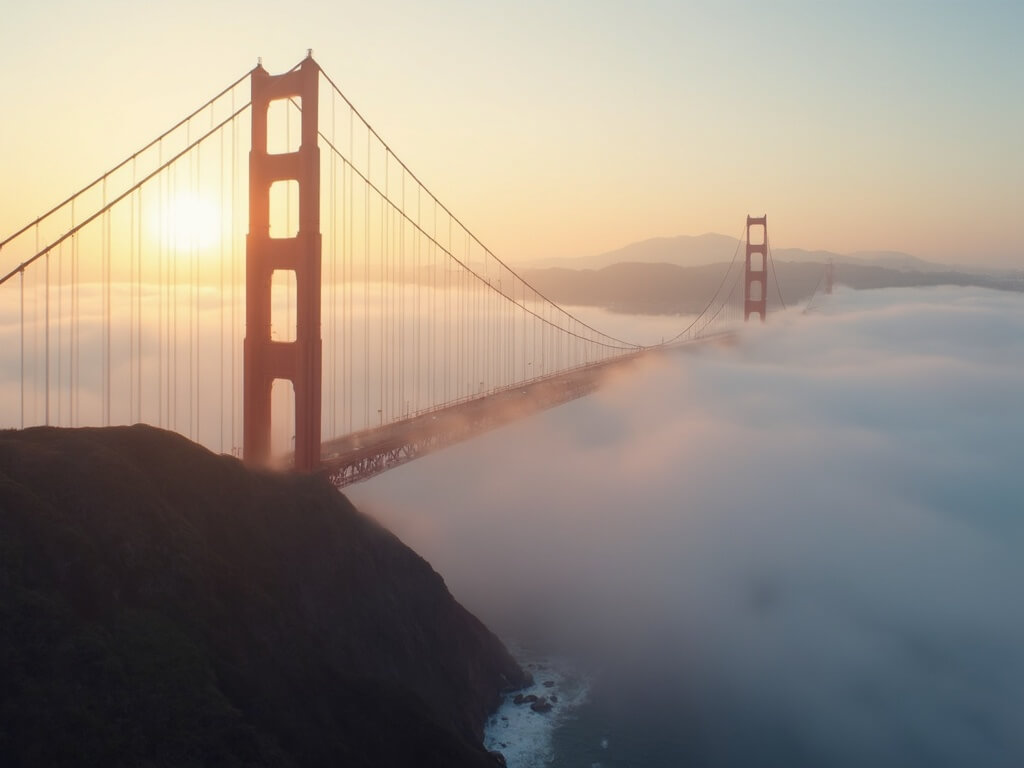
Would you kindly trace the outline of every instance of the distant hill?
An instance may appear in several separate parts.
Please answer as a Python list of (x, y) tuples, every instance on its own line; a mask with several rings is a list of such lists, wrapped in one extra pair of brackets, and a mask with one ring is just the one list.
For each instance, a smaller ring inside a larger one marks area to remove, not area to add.
[(556, 303), (583, 306), (597, 306), (617, 312), (632, 314), (671, 314), (700, 312), (721, 283), (728, 267), (728, 262), (690, 267), (682, 267), (666, 263), (619, 263), (599, 269), (576, 270), (560, 268), (523, 271), (524, 278)]
[(773, 249), (772, 254), (777, 261), (825, 263), (831, 261), (837, 264), (851, 264), (861, 266), (873, 266), (902, 271), (914, 271), (927, 272), (946, 271), (950, 269), (947, 265), (931, 262), (906, 253), (893, 251), (861, 251), (850, 254), (841, 254), (823, 250), (811, 251), (795, 248)]
[(573, 258), (553, 258), (535, 262), (532, 267), (559, 267), (573, 269), (597, 269), (615, 264), (632, 262), (673, 264), (680, 266), (697, 266), (730, 260), (736, 249), (738, 240), (721, 234), (709, 233), (697, 236), (658, 237), (630, 244), (621, 248), (592, 256)]
[[(666, 263), (618, 263), (599, 269), (574, 269), (557, 268), (524, 270), (523, 277), (554, 302), (568, 305), (593, 306), (627, 314), (691, 314), (701, 312), (720, 285), (729, 267), (728, 261), (715, 264), (687, 267)], [(858, 289), (944, 285), (976, 286), (1024, 292), (1024, 280), (977, 275), (955, 271), (911, 271), (868, 264), (837, 262), (835, 279), (838, 284)], [(774, 262), (783, 301), (788, 305), (801, 303), (810, 297), (821, 279), (824, 261), (807, 260), (782, 261), (777, 251)], [(769, 311), (781, 305), (779, 295), (772, 283), (767, 295)], [(734, 274), (741, 268), (734, 265)]]
[[(620, 263), (660, 263), (686, 267), (693, 267), (729, 261), (743, 242), (732, 237), (715, 233), (696, 236), (657, 237), (633, 243), (617, 249), (595, 255), (576, 258), (554, 258), (541, 260), (529, 266), (536, 268), (598, 269)], [(949, 266), (928, 261), (906, 253), (891, 251), (861, 251), (850, 254), (843, 254), (822, 250), (808, 250), (797, 248), (772, 249), (776, 261), (824, 263), (828, 261), (867, 266), (878, 266), (896, 270), (929, 272), (950, 270)]]

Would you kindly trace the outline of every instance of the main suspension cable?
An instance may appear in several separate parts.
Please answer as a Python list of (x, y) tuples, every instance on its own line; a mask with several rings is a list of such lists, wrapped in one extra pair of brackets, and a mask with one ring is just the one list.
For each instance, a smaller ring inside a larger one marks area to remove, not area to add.
[(250, 70), (242, 75), (232, 83), (191, 113), (159, 136), (100, 176), (71, 195), (29, 223), (0, 242), (0, 249), (39, 223), (63, 208), (80, 196), (102, 182), (142, 154), (146, 152), (182, 126), (188, 123), (192, 118), (212, 105), (226, 94), (234, 89), (244, 80), (251, 75), (254, 70)]
[(0, 279), (1, 286), (14, 276), (38, 260), (51, 250), (70, 238), (96, 219), (102, 216), (119, 203), (139, 189), (146, 183), (160, 174), (219, 130), (238, 117), (250, 106), (251, 102), (247, 103), (175, 155), (117, 197), (103, 205), (101, 209), (70, 229), (48, 245), (37, 251), (35, 255), (20, 264)]
[[(483, 251), (499, 265), (516, 276), (519, 280), (571, 321), (577, 321), (584, 327), (601, 336), (633, 349), (641, 349), (643, 345), (627, 342), (610, 336), (582, 322), (551, 300), (520, 276), (495, 254), (457, 217), (448, 209), (390, 147), (357, 109), (328, 74), (321, 67), (320, 72), (329, 84), (365, 126), (368, 132), (368, 142), (371, 135), (378, 141), (390, 156), (394, 158), (414, 182), (422, 188), (438, 207), (446, 213), (450, 219), (468, 234), (470, 238), (480, 246)], [(331, 149), (340, 155), (344, 161), (349, 162), (321, 131), (317, 133), (330, 145)], [(353, 166), (353, 170), (358, 174), (379, 193), (375, 186)], [(402, 216), (415, 225), (405, 213), (401, 211)], [(451, 258), (460, 261), (450, 251)], [(512, 302), (518, 304), (513, 298), (506, 296)], [(479, 275), (470, 270), (479, 279)]]
[[(715, 292), (704, 308), (693, 320), (689, 325), (670, 339), (654, 346), (663, 346), (670, 345), (682, 337), (692, 329), (713, 305), (726, 282), (738, 257), (740, 247), (743, 243), (741, 230), (741, 236), (737, 238), (737, 244), (732, 258), (727, 269), (722, 278)], [(732, 291), (729, 292), (731, 297)]]

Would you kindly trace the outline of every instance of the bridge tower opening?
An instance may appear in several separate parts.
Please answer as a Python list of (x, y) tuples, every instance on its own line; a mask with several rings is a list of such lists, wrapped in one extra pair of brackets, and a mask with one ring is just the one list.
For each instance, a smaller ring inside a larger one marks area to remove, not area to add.
[[(767, 234), (766, 215), (758, 218), (747, 215), (746, 227), (746, 252), (744, 306), (744, 320), (748, 321), (752, 314), (758, 313), (762, 322), (766, 319), (767, 293)], [(759, 243), (751, 242), (751, 227), (761, 227), (761, 239)]]
[[(274, 379), (290, 380), (294, 389), (295, 417), (294, 464), (296, 471), (311, 472), (320, 464), (322, 363), (321, 308), (320, 160), (318, 142), (318, 113), (319, 67), (309, 56), (295, 70), (272, 77), (260, 64), (251, 73), (251, 146), (249, 158), (249, 229), (246, 239), (246, 326), (244, 348), (243, 460), (250, 465), (265, 465), (271, 457), (271, 396)], [(296, 98), (301, 105), (301, 144), (296, 151), (274, 154), (268, 151), (268, 112), (273, 102)], [(296, 320), (294, 341), (271, 339), (272, 283), (275, 270), (292, 271), (296, 282)], [(298, 230), (292, 237), (270, 237), (270, 208), (271, 186), (280, 181), (298, 183)]]
[(825, 279), (825, 294), (830, 296), (833, 292), (834, 280), (834, 263), (830, 261), (826, 264)]

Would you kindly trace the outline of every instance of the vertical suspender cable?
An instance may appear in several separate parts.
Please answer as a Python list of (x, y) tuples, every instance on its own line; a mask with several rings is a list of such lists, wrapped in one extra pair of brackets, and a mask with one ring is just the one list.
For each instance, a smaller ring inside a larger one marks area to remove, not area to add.
[[(385, 406), (384, 389), (384, 380), (385, 376), (384, 365), (385, 360), (384, 353), (384, 332), (388, 308), (386, 304), (386, 280), (385, 269), (386, 263), (385, 222), (385, 198), (380, 196), (380, 236), (379, 245), (380, 249), (381, 303), (379, 338), (379, 382), (380, 398), (378, 402), (380, 415), (379, 424), (383, 423)], [(385, 154), (385, 190), (387, 175), (387, 158)]]
[[(765, 236), (765, 243), (768, 254), (768, 260), (776, 286), (778, 296), (783, 310), (787, 308), (786, 304), (781, 293), (781, 287), (777, 275), (771, 250), (770, 244), (768, 241), (768, 236), (766, 231)], [(765, 291), (767, 294), (767, 287), (765, 287)]]
[[(136, 279), (135, 268), (136, 264), (135, 253), (136, 196), (133, 192), (130, 198), (129, 231), (129, 298), (129, 398), (128, 423), (135, 422), (135, 341)], [(132, 182), (134, 188), (136, 160), (133, 156), (132, 163)]]
[(387, 378), (389, 374), (390, 350), (387, 339), (390, 319), (393, 315), (391, 304), (392, 296), (390, 292), (391, 287), (388, 273), (390, 234), (389, 228), (390, 212), (388, 182), (389, 157), (385, 148), (384, 194), (381, 198), (380, 236), (381, 282), (381, 325), (379, 355), (380, 375), (380, 394), (381, 424), (389, 418), (390, 388)]
[[(447, 261), (443, 261), (443, 265), (445, 270), (445, 300), (444, 341), (445, 351), (443, 364), (444, 368), (445, 383), (444, 390), (444, 402), (449, 402), (450, 389), (449, 384), (451, 368), (451, 356), (449, 351), (451, 338), (451, 328), (449, 320), (450, 312), (451, 274), (450, 266)], [(448, 241), (448, 250), (450, 253), (451, 243), (451, 219), (449, 216)]]
[(455, 315), (455, 374), (456, 378), (455, 397), (459, 399), (463, 396), (463, 388), (465, 380), (464, 369), (464, 330), (465, 320), (464, 316), (465, 292), (465, 282), (466, 272), (464, 268), (458, 268), (458, 284), (456, 288)]
[(381, 318), (379, 359), (380, 369), (380, 393), (381, 425), (388, 414), (386, 395), (387, 358), (385, 354), (385, 338), (389, 320), (393, 313), (390, 305), (389, 284), (387, 270), (389, 241), (387, 227), (387, 221), (390, 208), (388, 203), (389, 157), (385, 146), (385, 154), (384, 158), (385, 168), (384, 196), (381, 197), (380, 233), (381, 299)]
[[(108, 211), (103, 214), (101, 221), (102, 237), (102, 260), (101, 264), (102, 274), (103, 328), (103, 413), (102, 424), (107, 427), (110, 423), (110, 377), (111, 373), (110, 360), (110, 228), (110, 215)], [(105, 208), (107, 201), (107, 179), (103, 183), (103, 203)]]
[[(354, 310), (353, 306), (355, 261), (354, 244), (354, 176), (352, 167), (345, 166), (342, 170), (348, 174), (348, 189), (346, 214), (348, 218), (347, 235), (348, 246), (344, 263), (343, 275), (347, 268), (345, 308), (347, 312), (346, 329), (346, 343), (347, 376), (345, 384), (347, 390), (346, 431), (354, 431), (354, 366), (355, 362), (354, 347)], [(349, 135), (349, 157), (354, 163), (354, 114), (350, 108)]]
[[(331, 188), (330, 197), (331, 227), (330, 244), (331, 260), (330, 313), (329, 340), (331, 351), (331, 371), (329, 391), (330, 401), (331, 437), (337, 437), (337, 364), (338, 350), (337, 327), (337, 222), (337, 171), (338, 161), (336, 156), (332, 155), (330, 172)], [(331, 140), (336, 144), (336, 99), (332, 92), (331, 107)]]
[(20, 428), (24, 429), (25, 425), (25, 377), (24, 362), (25, 358), (24, 349), (24, 328), (25, 324), (24, 313), (24, 269), (19, 271), (19, 281), (20, 303), (19, 312), (20, 322), (20, 419)]
[(428, 397), (427, 405), (431, 408), (436, 404), (436, 374), (437, 340), (439, 313), (439, 304), (437, 292), (436, 242), (437, 232), (437, 203), (435, 199), (433, 207), (433, 235), (429, 244), (430, 260), (430, 271), (432, 284), (431, 299), (430, 342), (427, 357)]
[[(470, 282), (469, 308), (470, 312), (470, 358), (471, 380), (476, 391), (482, 393), (482, 382), (479, 367), (478, 336), (480, 329), (478, 306), (479, 299), (478, 280), (474, 277)], [(467, 231), (467, 263), (470, 264), (471, 254), (470, 240)], [(474, 265), (470, 267), (476, 271), (480, 269)]]
[[(44, 424), (49, 425), (49, 303), (49, 251), (45, 254), (44, 307), (44, 390)], [(35, 228), (36, 253), (39, 249), (39, 225), (37, 220)], [(37, 288), (34, 292), (34, 306), (38, 304), (37, 293)], [(35, 366), (38, 370), (38, 355), (34, 353)]]
[(509, 350), (510, 362), (510, 379), (508, 383), (512, 384), (517, 381), (515, 359), (516, 361), (516, 316), (518, 309), (515, 303), (515, 290), (519, 280), (517, 280), (512, 283), (510, 294), (511, 292), (512, 301), (509, 328), (510, 326), (510, 346)]
[[(403, 218), (398, 217), (397, 223), (401, 228), (399, 234), (399, 257), (400, 269), (398, 281), (399, 299), (399, 362), (398, 367), (399, 377), (399, 412), (403, 417), (407, 415), (407, 410), (405, 402), (405, 376), (409, 367), (405, 358), (405, 327), (407, 319), (405, 313), (406, 282), (405, 267), (405, 237), (406, 225)], [(405, 191), (406, 183), (404, 166), (402, 172), (402, 214), (405, 215)]]
[(41, 369), (39, 357), (39, 335), (40, 331), (39, 312), (39, 286), (38, 269), (35, 269), (32, 281), (31, 291), (32, 305), (32, 397), (33, 401), (32, 405), (31, 424), (39, 424), (39, 396)]
[(62, 386), (63, 360), (62, 356), (63, 346), (63, 317), (62, 308), (63, 286), (63, 244), (59, 244), (57, 254), (57, 265), (58, 269), (57, 286), (57, 383), (56, 401), (57, 409), (56, 425), (61, 427), (62, 419), (62, 405), (63, 401)]
[[(71, 362), (71, 409), (70, 422), (71, 426), (77, 426), (77, 421), (80, 415), (79, 390), (79, 353), (80, 327), (78, 314), (80, 301), (79, 296), (79, 283), (78, 276), (79, 272), (78, 257), (78, 236), (76, 232), (71, 241), (72, 277), (72, 286), (71, 299), (72, 305), (71, 316), (71, 343), (72, 347)], [(72, 200), (71, 207), (72, 228), (75, 226), (75, 204)]]
[[(423, 319), (421, 314), (422, 306), (422, 294), (423, 290), (421, 270), (421, 258), (422, 238), (418, 233), (414, 233), (414, 251), (415, 269), (414, 273), (415, 299), (415, 341), (414, 346), (415, 366), (414, 411), (419, 412), (421, 405), (422, 385), (421, 374), (422, 352), (421, 348), (422, 342)], [(417, 227), (422, 229), (422, 202), (421, 187), (417, 185)]]
[(136, 296), (137, 307), (136, 316), (137, 327), (136, 332), (136, 357), (137, 373), (135, 381), (136, 391), (137, 421), (144, 422), (143, 411), (142, 385), (143, 373), (142, 336), (143, 322), (142, 318), (143, 312), (142, 296), (144, 283), (142, 278), (143, 268), (143, 192), (140, 187), (138, 195), (138, 225), (136, 230), (137, 244), (136, 256), (137, 260), (136, 274), (138, 281)]
[[(189, 402), (189, 434), (196, 442), (200, 442), (198, 413), (199, 409), (199, 383), (198, 300), (200, 280), (200, 266), (198, 257), (199, 235), (195, 227), (191, 227), (189, 249), (190, 253), (189, 320), (189, 382), (188, 386)], [(194, 206), (198, 201), (201, 147), (197, 147), (193, 153), (194, 161), (190, 161), (190, 179)], [(193, 422), (195, 427), (193, 432)]]
[[(480, 368), (479, 337), (481, 320), (479, 314), (479, 279), (473, 278), (471, 283), (470, 323), (471, 333), (471, 352), (472, 380), (478, 392), (482, 393), (483, 380)], [(471, 256), (470, 238), (467, 231), (467, 261)], [(473, 266), (475, 271), (481, 268)]]
[[(288, 269), (285, 273), (286, 287), (285, 293), (286, 303), (286, 315), (283, 336), (283, 341), (293, 341), (292, 332), (291, 307), (291, 298), (293, 271)], [(291, 185), (286, 185), (287, 193), (285, 199), (286, 216), (285, 221), (285, 232), (281, 235), (288, 238), (292, 233), (291, 223)], [(286, 104), (285, 125), (287, 151), (291, 151), (291, 144), (290, 137), (291, 109), (293, 102), (289, 100)]]
[[(157, 416), (158, 426), (163, 427), (165, 423), (164, 416), (164, 305), (164, 266), (163, 261), (165, 230), (164, 189), (166, 176), (161, 175), (157, 180), (157, 246), (156, 263), (157, 323)], [(162, 166), (162, 141), (158, 146), (158, 164)]]
[(48, 251), (45, 256), (45, 282), (44, 305), (44, 327), (45, 331), (44, 342), (45, 368), (44, 391), (44, 403), (45, 425), (50, 426), (50, 348), (49, 344), (50, 334), (50, 314), (49, 310), (50, 290), (50, 255)]
[[(230, 143), (231, 159), (231, 189), (230, 193), (231, 207), (231, 223), (229, 235), (231, 243), (231, 322), (229, 331), (231, 344), (230, 396), (231, 400), (230, 435), (233, 456), (237, 453), (236, 424), (236, 349), (238, 332), (237, 313), (237, 298), (238, 276), (236, 244), (237, 202), (237, 189), (238, 185), (237, 172), (238, 120), (234, 119), (232, 123), (232, 139)], [(231, 97), (232, 114), (235, 114), (235, 92), (232, 88)]]
[[(178, 294), (177, 263), (180, 244), (179, 240), (180, 232), (178, 227), (172, 226), (171, 238), (170, 269), (170, 288), (172, 296), (170, 303), (172, 319), (170, 324), (172, 328), (171, 339), (172, 358), (171, 363), (171, 374), (169, 390), (171, 411), (170, 426), (172, 430), (177, 431), (177, 404), (178, 372), (177, 368), (178, 350), (177, 316), (178, 304)], [(170, 203), (176, 200), (178, 183), (176, 165), (172, 169), (172, 195)]]
[[(455, 266), (455, 282), (453, 298), (453, 360), (454, 364), (453, 373), (453, 398), (457, 400), (463, 396), (465, 378), (463, 368), (463, 344), (465, 273), (465, 267)], [(455, 247), (450, 236), (449, 249), (449, 259), (454, 253)], [(454, 226), (450, 218), (450, 229)]]
[(219, 184), (220, 222), (219, 255), (219, 374), (218, 382), (219, 400), (218, 422), (219, 432), (219, 452), (224, 453), (224, 424), (225, 418), (224, 409), (225, 405), (224, 386), (225, 382), (224, 371), (224, 337), (225, 331), (224, 322), (225, 318), (224, 305), (225, 293), (224, 288), (225, 254), (224, 233), (225, 217), (225, 183), (224, 179), (225, 163), (224, 155), (225, 137), (224, 130), (219, 133), (220, 167)]
[[(371, 219), (370, 212), (370, 188), (368, 182), (364, 186), (364, 216), (365, 220), (363, 241), (364, 247), (364, 343), (364, 412), (363, 416), (365, 425), (369, 426), (371, 422), (370, 411), (370, 319), (372, 315), (370, 304), (370, 264), (369, 260)], [(367, 179), (371, 178), (371, 136), (367, 131)]]
[(387, 422), (393, 418), (394, 410), (393, 361), (395, 305), (396, 296), (393, 277), (394, 269), (393, 259), (394, 239), (393, 225), (394, 213), (389, 190), (389, 178), (390, 158), (386, 151), (385, 156), (385, 195), (382, 201), (382, 225), (384, 277), (384, 290), (386, 298), (386, 308), (382, 316), (384, 332), (381, 337), (385, 340), (381, 350), (383, 369), (385, 373), (382, 383), (382, 390), (385, 400), (384, 412)]

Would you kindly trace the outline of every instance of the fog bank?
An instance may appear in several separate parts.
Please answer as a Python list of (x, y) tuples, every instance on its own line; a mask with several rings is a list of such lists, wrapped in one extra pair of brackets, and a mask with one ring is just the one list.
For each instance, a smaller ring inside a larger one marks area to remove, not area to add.
[(747, 330), (738, 345), (652, 360), (636, 373), (616, 376), (597, 394), (394, 470), (348, 491), (354, 503), (382, 520), (433, 564), (462, 602), (503, 634), (574, 651), (593, 663), (628, 696), (649, 701), (665, 690), (680, 717), (680, 755), (713, 764), (900, 765), (1021, 765), (1024, 758), (1024, 609), (1016, 593), (1024, 578), (1024, 476), (1020, 471), (1020, 440), (1024, 432), (1024, 303), (1018, 295), (945, 288), (838, 293), (811, 316), (792, 312)]

